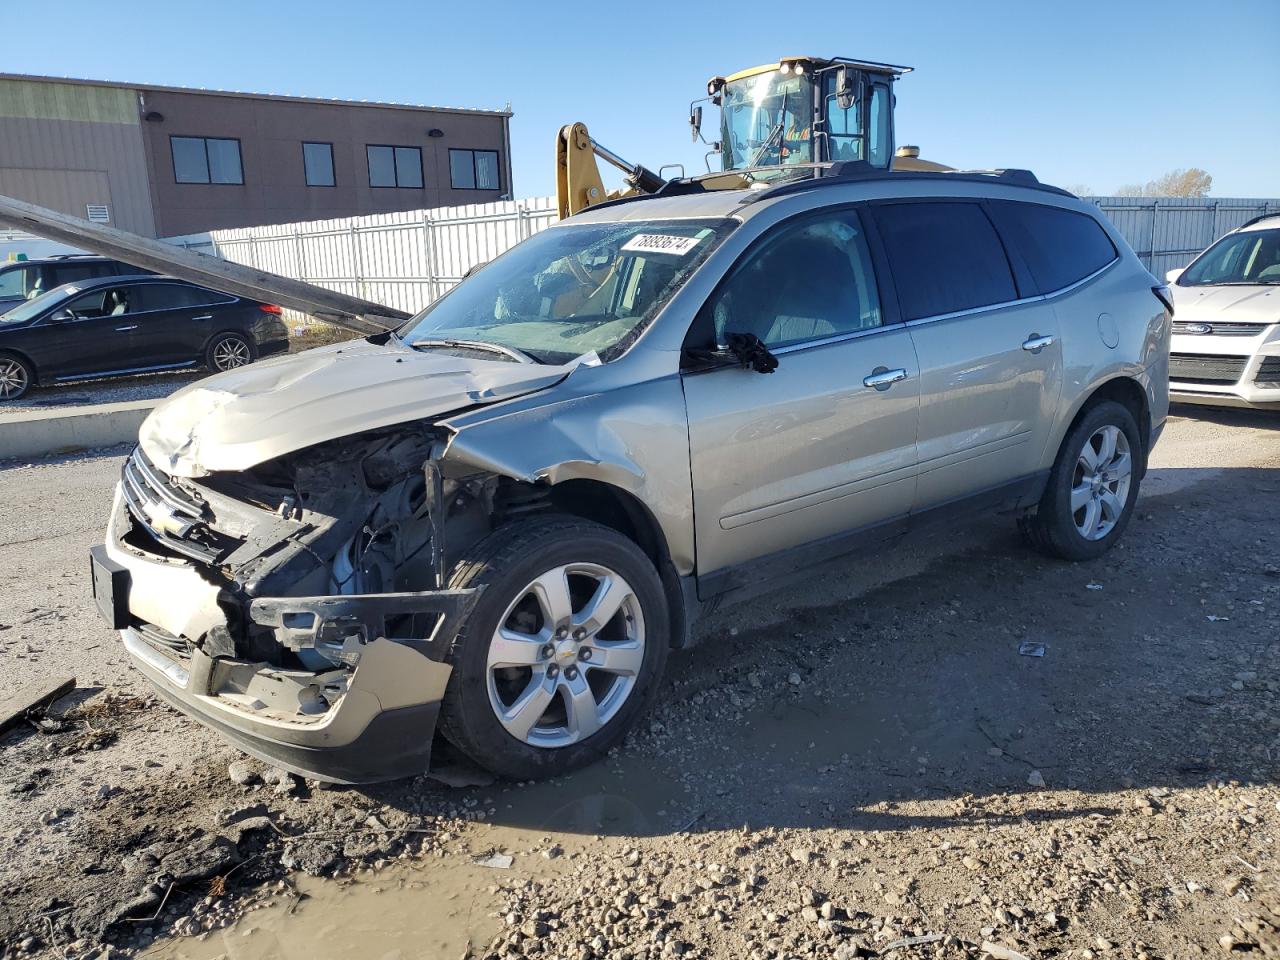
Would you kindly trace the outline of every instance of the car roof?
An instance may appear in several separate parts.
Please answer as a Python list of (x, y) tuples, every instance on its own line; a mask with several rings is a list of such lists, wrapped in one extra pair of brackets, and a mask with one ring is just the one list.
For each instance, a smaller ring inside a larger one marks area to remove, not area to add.
[(861, 200), (925, 197), (964, 197), (1025, 200), (1096, 212), (1096, 208), (1066, 191), (1039, 182), (1027, 170), (938, 172), (908, 171), (839, 173), (760, 183), (746, 189), (717, 190), (701, 188), (698, 179), (675, 181), (656, 195), (624, 198), (596, 205), (560, 222), (564, 224), (598, 223), (643, 220), (717, 218), (749, 219), (787, 197), (803, 195), (813, 198), (828, 196), (832, 204)]
[(1274, 229), (1280, 226), (1280, 211), (1263, 214), (1248, 221), (1239, 228), (1237, 232), (1256, 231)]
[(95, 254), (61, 254), (42, 257), (36, 257), (4, 263), (0, 266), (6, 269), (36, 265), (66, 263), (70, 261), (77, 261), (115, 262), (111, 257)]
[(201, 286), (185, 280), (165, 275), (145, 274), (124, 274), (89, 278), (74, 281), (70, 283), (82, 291), (99, 287), (107, 287), (119, 285), (123, 283), (149, 283), (162, 282), (197, 287)]

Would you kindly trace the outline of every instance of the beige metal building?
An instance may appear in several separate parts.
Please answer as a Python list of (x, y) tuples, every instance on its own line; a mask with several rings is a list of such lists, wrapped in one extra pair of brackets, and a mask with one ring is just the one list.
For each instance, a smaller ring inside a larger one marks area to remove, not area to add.
[(493, 201), (511, 196), (509, 112), (330, 100), (0, 74), (0, 193), (155, 238), (213, 230)]

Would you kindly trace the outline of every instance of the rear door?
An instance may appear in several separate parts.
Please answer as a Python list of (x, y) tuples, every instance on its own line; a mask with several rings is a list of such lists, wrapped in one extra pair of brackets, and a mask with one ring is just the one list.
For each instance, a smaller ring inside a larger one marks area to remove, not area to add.
[(182, 282), (138, 283), (137, 288), (141, 310), (132, 320), (138, 325), (133, 333), (135, 350), (151, 364), (181, 363), (199, 359), (213, 328), (216, 312), (232, 301), (228, 296)]
[(887, 536), (910, 510), (915, 480), (915, 441), (921, 380), (909, 333), (882, 304), (863, 223), (854, 209), (809, 214), (774, 226), (737, 263), (703, 309), (690, 334), (690, 346), (726, 342), (727, 334), (755, 334), (779, 360), (776, 371), (764, 375), (736, 365), (686, 370), (683, 379), (689, 423), (699, 587), (705, 595), (768, 575), (768, 567), (747, 563), (797, 547), (826, 543), (837, 553), (846, 533), (870, 527)]
[(1062, 386), (1061, 344), (1055, 311), (1035, 294), (1020, 259), (1013, 262), (981, 201), (941, 199), (874, 204), (875, 221), (889, 261), (900, 308), (921, 365), (921, 399), (918, 442), (919, 464), (916, 511), (982, 494), (1005, 495), (1007, 485), (1035, 480)]

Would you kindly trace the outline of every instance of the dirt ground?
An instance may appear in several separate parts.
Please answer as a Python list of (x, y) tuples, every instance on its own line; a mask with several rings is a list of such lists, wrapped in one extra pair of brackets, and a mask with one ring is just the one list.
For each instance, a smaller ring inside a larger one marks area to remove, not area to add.
[(363, 789), (321, 789), (246, 761), (211, 734), (155, 702), (91, 607), (85, 553), (99, 535), (123, 452), (0, 469), (0, 694), (35, 678), (74, 673), (79, 685), (41, 728), (31, 725), (0, 738), (0, 956), (220, 958), (310, 957), (791, 958), (1280, 956), (1280, 520), (1280, 416), (1180, 409), (1156, 451), (1135, 520), (1117, 550), (1086, 566), (1047, 561), (1023, 549), (1007, 517), (921, 533), (875, 560), (853, 558), (701, 624), (698, 647), (672, 656), (658, 706), (608, 761), (559, 781), (530, 785), (490, 782), (442, 750), (438, 776)]

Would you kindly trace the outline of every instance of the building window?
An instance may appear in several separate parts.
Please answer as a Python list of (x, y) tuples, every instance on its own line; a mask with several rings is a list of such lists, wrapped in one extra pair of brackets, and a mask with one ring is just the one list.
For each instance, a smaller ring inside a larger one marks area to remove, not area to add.
[(498, 151), (449, 149), (451, 186), (455, 189), (500, 190)]
[(367, 152), (370, 187), (423, 188), (423, 174), (421, 150), (417, 147), (376, 145), (367, 145)]
[(335, 180), (332, 144), (319, 142), (305, 142), (302, 144), (306, 185), (310, 186), (325, 187), (335, 187)]
[(240, 143), (239, 139), (170, 136), (175, 179), (177, 183), (243, 185), (243, 178)]

